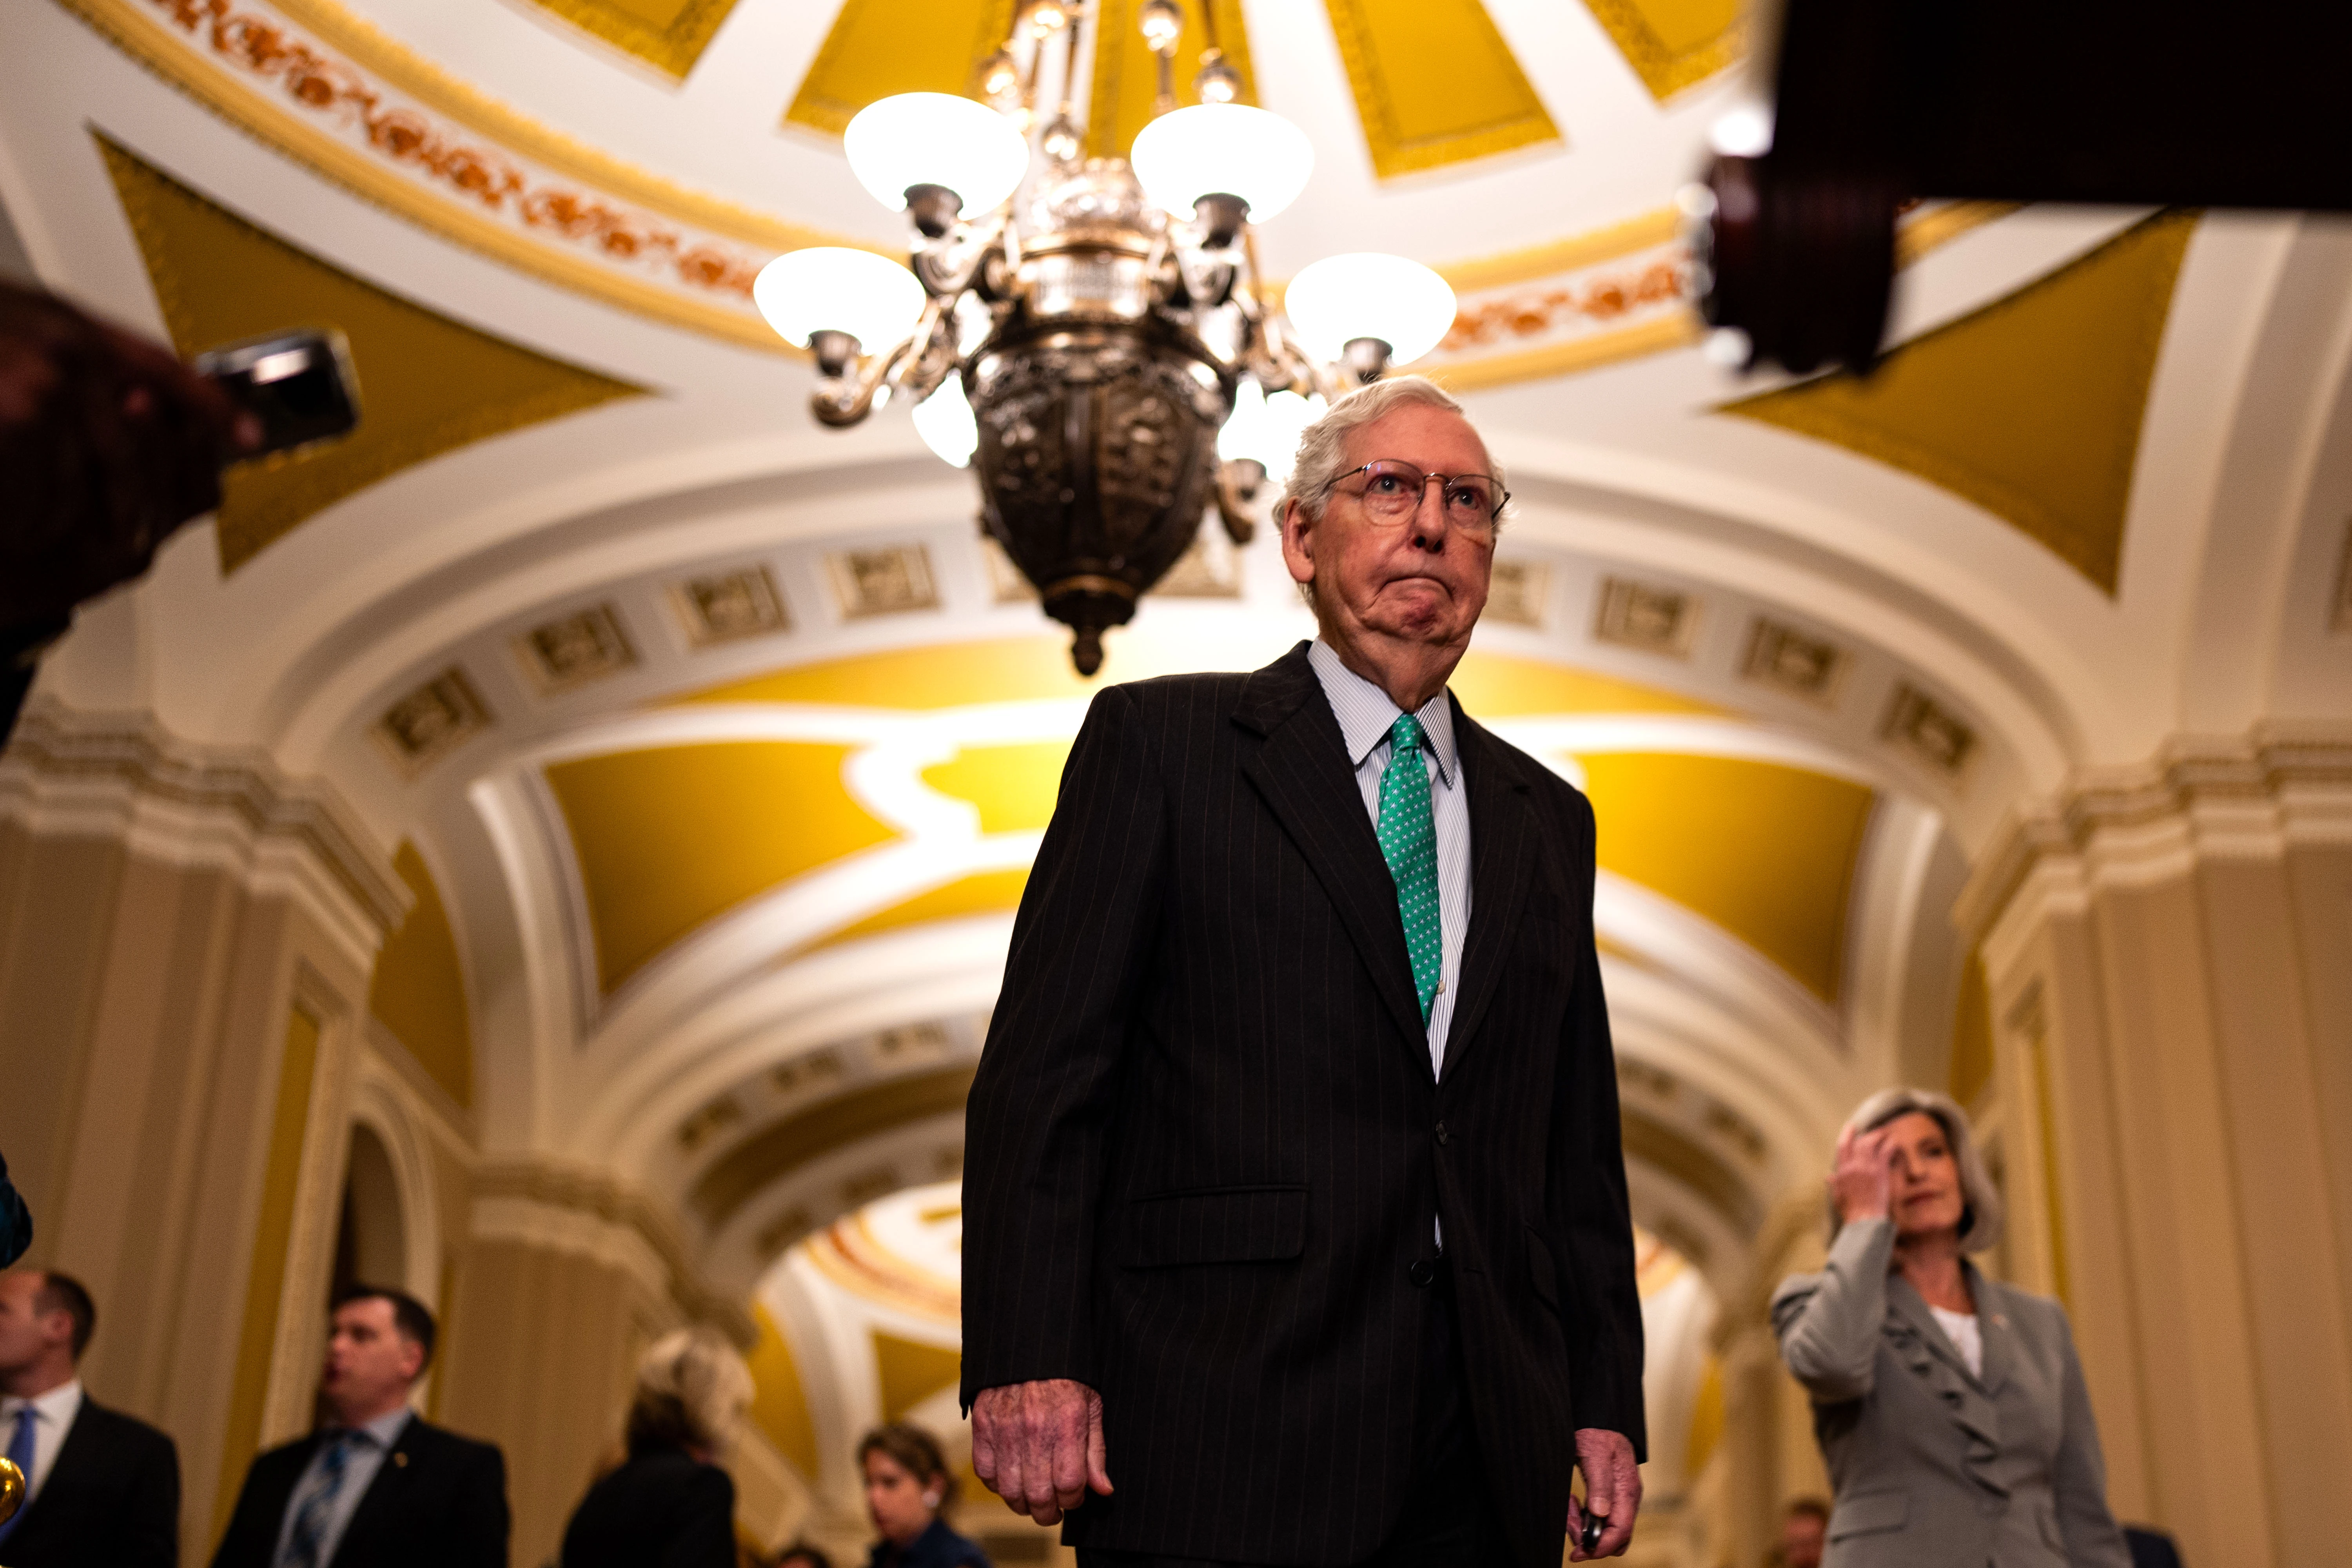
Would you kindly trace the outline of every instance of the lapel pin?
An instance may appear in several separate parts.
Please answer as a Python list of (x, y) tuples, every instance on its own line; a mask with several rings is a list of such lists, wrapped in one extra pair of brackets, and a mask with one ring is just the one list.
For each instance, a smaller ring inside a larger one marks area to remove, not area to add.
[(408, 1463), (408, 1456), (404, 1452), (395, 1452), (393, 1457), (395, 1467), (404, 1468)]
[(1996, 1327), (2005, 1330), (2009, 1325), (2006, 1315), (2001, 1313), (1994, 1313), (1992, 1320)]

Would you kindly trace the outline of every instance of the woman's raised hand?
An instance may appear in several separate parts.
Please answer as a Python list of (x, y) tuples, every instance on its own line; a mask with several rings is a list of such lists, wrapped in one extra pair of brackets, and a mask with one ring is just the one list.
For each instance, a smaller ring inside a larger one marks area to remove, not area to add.
[(1832, 1198), (1843, 1223), (1888, 1216), (1891, 1210), (1894, 1153), (1885, 1130), (1859, 1133), (1849, 1128), (1841, 1134), (1829, 1183)]

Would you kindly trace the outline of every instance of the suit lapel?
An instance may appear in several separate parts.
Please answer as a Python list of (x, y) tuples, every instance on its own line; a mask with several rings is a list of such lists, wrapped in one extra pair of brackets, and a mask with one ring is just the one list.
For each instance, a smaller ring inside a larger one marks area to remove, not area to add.
[(408, 1489), (415, 1445), (423, 1422), (412, 1414), (362, 1494), (339, 1542), (329, 1568), (345, 1568), (352, 1561), (355, 1544), (375, 1542), (384, 1534), (384, 1521), (399, 1513), (401, 1498)]
[(1889, 1311), (1898, 1313), (1933, 1356), (1948, 1365), (1963, 1378), (1974, 1383), (1976, 1377), (1967, 1370), (1965, 1362), (1922, 1297), (1899, 1272), (1890, 1276), (1888, 1283)]
[(103, 1415), (94, 1415), (94, 1405), (86, 1393), (72, 1422), (68, 1426), (39, 1498), (26, 1505), (28, 1523), (32, 1513), (44, 1502), (74, 1493), (85, 1468), (100, 1464), (98, 1449), (103, 1446)]
[(2011, 1317), (2004, 1289), (1984, 1279), (1972, 1263), (1964, 1263), (1974, 1300), (1978, 1303), (1979, 1332), (1983, 1346), (1982, 1371), (1979, 1380), (1989, 1396), (1997, 1396), (2012, 1371), (2015, 1349)]
[[(1234, 722), (1264, 738), (1262, 745), (1244, 757), (1242, 770), (1305, 857), (1337, 910), (1379, 993), (1410, 1043), (1425, 1043), (1426, 1032), (1413, 984), (1395, 889), (1347, 756), (1345, 742), (1301, 642), (1289, 655), (1250, 676), (1233, 716)], [(1425, 1071), (1426, 1050), (1415, 1051)]]
[(1506, 966), (1529, 879), (1529, 867), (1535, 847), (1528, 785), (1508, 754), (1463, 712), (1457, 700), (1454, 705), (1456, 750), (1468, 791), (1472, 868), (1472, 910), (1460, 973), (1461, 993), (1448, 1027), (1442, 1075), (1450, 1079), (1476, 1036), (1476, 1030)]

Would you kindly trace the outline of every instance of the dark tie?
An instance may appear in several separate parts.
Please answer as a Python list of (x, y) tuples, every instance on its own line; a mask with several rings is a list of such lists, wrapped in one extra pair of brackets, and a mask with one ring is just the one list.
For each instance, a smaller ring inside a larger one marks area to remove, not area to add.
[(321, 1483), (304, 1501), (298, 1512), (289, 1543), (287, 1568), (319, 1568), (324, 1558), (323, 1542), (335, 1501), (343, 1481), (357, 1434), (342, 1430), (330, 1439), (321, 1462)]
[(22, 1521), (30, 1505), (29, 1492), (32, 1485), (35, 1462), (35, 1426), (37, 1414), (29, 1403), (20, 1406), (15, 1417), (15, 1425), (5, 1456), (22, 1473), (27, 1495), (15, 1514), (4, 1524), (0, 1524), (0, 1542), (5, 1542)]

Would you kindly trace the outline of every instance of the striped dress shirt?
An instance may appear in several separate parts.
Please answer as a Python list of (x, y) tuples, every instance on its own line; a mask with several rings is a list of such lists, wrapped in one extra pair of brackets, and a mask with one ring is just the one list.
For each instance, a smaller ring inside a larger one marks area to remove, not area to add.
[[(1430, 782), (1437, 859), (1442, 942), (1441, 977), (1427, 1024), (1427, 1042), (1433, 1077), (1442, 1071), (1448, 1029), (1454, 1011), (1465, 937), (1471, 916), (1471, 846), (1468, 800), (1454, 731), (1453, 704), (1443, 689), (1413, 715), (1422, 728)], [(1391, 731), (1403, 710), (1379, 687), (1346, 668), (1334, 649), (1318, 638), (1309, 648), (1309, 660), (1339, 726), (1366, 808), (1377, 829), (1381, 780), (1391, 752)]]

